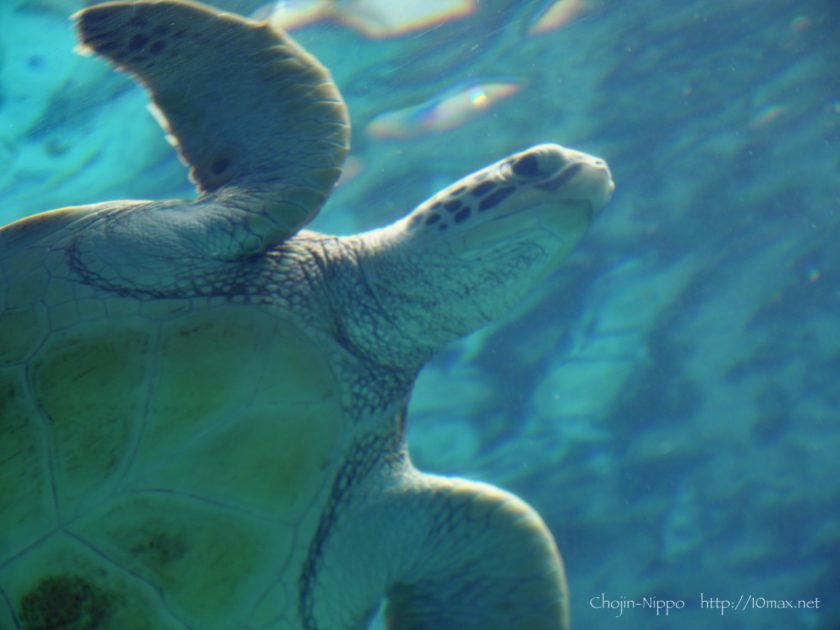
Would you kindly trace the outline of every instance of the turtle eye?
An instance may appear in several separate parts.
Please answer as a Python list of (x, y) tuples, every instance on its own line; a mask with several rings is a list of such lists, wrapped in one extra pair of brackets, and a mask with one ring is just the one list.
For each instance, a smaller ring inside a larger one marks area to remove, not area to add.
[(539, 161), (535, 153), (529, 153), (518, 158), (512, 163), (511, 167), (515, 175), (525, 178), (535, 177), (540, 175)]

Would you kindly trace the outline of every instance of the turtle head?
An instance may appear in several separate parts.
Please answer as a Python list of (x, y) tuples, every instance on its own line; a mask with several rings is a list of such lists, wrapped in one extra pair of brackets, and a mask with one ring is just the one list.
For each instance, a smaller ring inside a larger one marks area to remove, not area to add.
[(453, 256), (464, 259), (493, 255), (507, 249), (523, 247), (540, 249), (546, 257), (544, 263), (551, 271), (555, 262), (569, 253), (579, 241), (594, 218), (609, 201), (614, 188), (609, 169), (604, 161), (584, 153), (552, 144), (542, 144), (512, 155), (457, 182), (425, 202), (405, 219), (406, 232), (415, 236), (432, 248), (450, 250)]
[(583, 235), (592, 220), (609, 201), (614, 187), (609, 169), (604, 161), (586, 154), (554, 144), (542, 144), (510, 156), (462, 179), (425, 202), (405, 219), (407, 232), (418, 236), (431, 247), (450, 249), (455, 256), (469, 258), (517, 245), (536, 246), (562, 257), (570, 251)]
[(433, 196), (397, 224), (363, 235), (372, 255), (366, 267), (373, 279), (368, 281), (379, 302), (400, 312), (395, 321), (412, 323), (418, 330), (403, 332), (414, 338), (438, 338), (437, 345), (474, 330), (511, 309), (544, 278), (551, 273), (582, 239), (588, 227), (610, 199), (614, 186), (608, 166), (598, 158), (553, 144), (544, 144), (519, 152), (468, 176)]

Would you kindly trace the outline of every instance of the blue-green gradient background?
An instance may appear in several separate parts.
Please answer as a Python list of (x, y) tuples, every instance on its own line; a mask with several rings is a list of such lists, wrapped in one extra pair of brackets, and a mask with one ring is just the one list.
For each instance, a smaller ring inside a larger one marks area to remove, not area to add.
[[(565, 27), (537, 36), (527, 34), (552, 2), (488, 0), (471, 16), (399, 37), (374, 40), (332, 21), (296, 30), (294, 36), (331, 68), (349, 104), (355, 125), (352, 156), (362, 171), (338, 189), (314, 227), (345, 234), (391, 222), (450, 182), (513, 151), (540, 142), (559, 142), (608, 159), (618, 187), (613, 201), (577, 254), (508, 320), (453, 345), (429, 365), (419, 380), (410, 416), (412, 455), (425, 470), (463, 475), (503, 485), (531, 502), (547, 520), (566, 559), (577, 629), (840, 629), (840, 42), (840, 4), (834, 0), (588, 0), (589, 10)], [(85, 5), (78, 0), (0, 0), (0, 223), (55, 207), (120, 198), (166, 198), (192, 195), (184, 170), (145, 109), (146, 94), (98, 60), (75, 56), (69, 15)], [(418, 104), (465, 85), (518, 81), (524, 88), (454, 130), (405, 140), (375, 139), (365, 129), (376, 114)], [(819, 600), (819, 609), (702, 609), (701, 594), (712, 599)], [(612, 602), (648, 597), (685, 602), (673, 611), (599, 609), (601, 597)], [(256, 0), (216, 0), (215, 6), (249, 15), (262, 9)]]

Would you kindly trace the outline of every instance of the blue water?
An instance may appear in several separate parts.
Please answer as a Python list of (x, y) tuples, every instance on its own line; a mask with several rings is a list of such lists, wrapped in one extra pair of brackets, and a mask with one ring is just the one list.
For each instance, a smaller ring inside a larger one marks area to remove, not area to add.
[[(498, 0), (467, 16), (378, 40), (333, 19), (296, 29), (295, 37), (331, 68), (350, 106), (355, 125), (352, 154), (357, 174), (340, 187), (313, 227), (346, 234), (391, 222), (458, 177), (535, 142), (557, 142), (596, 154), (609, 161), (618, 187), (614, 199), (578, 253), (508, 320), (453, 345), (431, 363), (420, 378), (410, 414), (412, 455), (420, 468), (494, 482), (519, 494), (541, 511), (566, 559), (576, 628), (703, 629), (840, 628), (840, 93), (840, 5), (832, 0), (730, 0), (718, 2), (655, 0), (593, 0), (570, 24), (539, 34), (528, 34), (554, 2)], [(2, 0), (0, 10), (0, 223), (54, 207), (119, 198), (166, 198), (191, 194), (186, 174), (145, 109), (146, 95), (98, 61), (70, 54), (75, 40), (66, 16), (85, 5), (72, 0)], [(375, 137), (368, 125), (383, 112), (423, 106), (452, 93), (490, 84), (514, 85), (518, 90), (445, 131), (424, 130), (409, 118), (407, 139)], [(258, 1), (218, 0), (214, 6), (247, 14), (265, 10)]]

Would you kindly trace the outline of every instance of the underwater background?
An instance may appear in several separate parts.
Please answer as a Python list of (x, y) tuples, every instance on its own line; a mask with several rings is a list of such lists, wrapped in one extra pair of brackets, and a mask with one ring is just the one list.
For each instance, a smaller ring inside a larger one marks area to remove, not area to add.
[[(555, 535), (567, 565), (575, 628), (704, 629), (840, 629), (840, 36), (840, 3), (835, 0), (533, 0), (304, 0), (267, 5), (253, 0), (215, 0), (213, 6), (281, 23), (330, 69), (348, 101), (354, 123), (353, 150), (342, 182), (313, 228), (345, 235), (391, 222), (459, 177), (535, 143), (556, 142), (606, 158), (618, 185), (615, 197), (577, 253), (508, 319), (447, 348), (420, 376), (409, 415), (411, 453), (420, 469), (486, 480), (518, 493), (538, 509)], [(0, 224), (49, 208), (121, 198), (167, 198), (193, 195), (186, 173), (147, 110), (145, 93), (100, 61), (70, 54), (75, 42), (68, 16), (87, 4), (78, 0), (0, 0)]]

